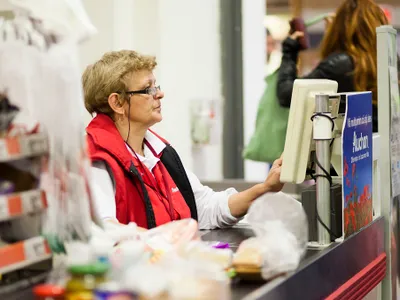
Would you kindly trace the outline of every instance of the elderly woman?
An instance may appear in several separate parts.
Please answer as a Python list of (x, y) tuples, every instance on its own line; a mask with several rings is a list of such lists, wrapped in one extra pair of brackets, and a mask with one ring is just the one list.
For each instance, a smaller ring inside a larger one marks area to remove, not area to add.
[(102, 219), (123, 224), (134, 222), (139, 226), (145, 228), (152, 228), (171, 221), (187, 218), (197, 219), (200, 229), (211, 229), (232, 226), (245, 214), (253, 201), (264, 193), (281, 191), (282, 185), (279, 180), (280, 174), (281, 160), (275, 162), (265, 182), (256, 185), (249, 189), (239, 193), (232, 188), (218, 193), (201, 184), (197, 177), (183, 166), (178, 154), (168, 142), (149, 129), (162, 120), (161, 105), (164, 94), (156, 83), (153, 71), (157, 64), (154, 57), (142, 55), (134, 51), (124, 50), (106, 53), (99, 61), (87, 67), (83, 75), (83, 82), (85, 105), (88, 111), (95, 116), (87, 127), (89, 153), (93, 163), (93, 170), (97, 185), (95, 198), (97, 209)]

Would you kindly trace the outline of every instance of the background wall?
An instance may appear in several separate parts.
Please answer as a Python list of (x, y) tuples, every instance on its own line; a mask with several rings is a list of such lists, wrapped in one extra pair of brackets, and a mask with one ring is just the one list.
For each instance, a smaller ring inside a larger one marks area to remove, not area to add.
[[(243, 77), (243, 96), (244, 118), (244, 141), (246, 145), (252, 136), (255, 126), (255, 118), (260, 98), (264, 91), (265, 87), (264, 77), (265, 73), (266, 49), (264, 21), (266, 13), (265, 0), (256, 0), (248, 1), (244, 0), (242, 3), (242, 21)], [(246, 160), (244, 167), (245, 179), (251, 181), (261, 181), (265, 179), (268, 172), (268, 164)]]
[[(140, 52), (156, 55), (159, 63), (156, 73), (158, 82), (166, 94), (163, 106), (163, 122), (155, 126), (156, 130), (170, 141), (178, 150), (186, 166), (194, 171), (201, 179), (214, 180), (222, 180), (222, 134), (218, 129), (222, 124), (222, 114), (217, 115), (217, 142), (211, 145), (192, 148), (190, 133), (190, 105), (197, 100), (216, 100), (221, 109), (224, 104), (221, 94), (221, 59), (220, 34), (220, 1), (176, 0), (105, 0), (100, 6), (98, 0), (84, 0), (84, 5), (98, 30), (98, 34), (82, 46), (81, 54), (83, 67), (99, 58), (104, 52), (123, 48), (134, 49)], [(263, 27), (265, 12), (264, 0), (243, 1), (243, 33), (244, 102), (245, 142), (249, 140), (254, 127), (257, 104), (264, 88), (263, 78), (265, 55), (265, 35)], [(267, 172), (266, 164), (245, 162), (245, 178), (251, 180), (264, 179)]]
[(156, 72), (157, 80), (166, 95), (163, 101), (163, 122), (154, 128), (176, 147), (187, 167), (194, 170), (200, 177), (217, 180), (222, 178), (221, 144), (192, 149), (190, 133), (190, 105), (192, 101), (200, 99), (219, 99), (222, 106), (221, 91), (221, 73), (219, 31), (219, 1), (175, 0), (109, 0), (103, 1), (101, 6), (97, 0), (83, 0), (84, 4), (94, 24), (98, 29), (98, 34), (82, 46), (82, 67), (98, 59), (104, 52), (126, 48), (157, 56), (158, 64)]

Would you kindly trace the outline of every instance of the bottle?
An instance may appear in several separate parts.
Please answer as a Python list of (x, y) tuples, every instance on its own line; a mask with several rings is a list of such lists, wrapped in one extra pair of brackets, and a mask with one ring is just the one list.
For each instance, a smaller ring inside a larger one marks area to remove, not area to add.
[(100, 263), (99, 262), (92, 264), (76, 265), (70, 266), (68, 270), (71, 276), (71, 277), (66, 286), (65, 300), (94, 300), (94, 292), (95, 288), (106, 281), (105, 277), (109, 268), (108, 264)]

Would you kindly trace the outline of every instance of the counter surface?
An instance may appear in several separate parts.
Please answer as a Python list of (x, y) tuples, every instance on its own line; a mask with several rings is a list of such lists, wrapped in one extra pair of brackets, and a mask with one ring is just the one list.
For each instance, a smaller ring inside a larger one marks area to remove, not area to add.
[[(369, 225), (359, 232), (351, 236), (341, 243), (335, 243), (322, 250), (308, 250), (305, 256), (302, 260), (296, 272), (280, 277), (269, 282), (254, 282), (234, 280), (232, 284), (232, 299), (296, 299), (300, 295), (306, 299), (319, 299), (327, 297), (348, 280), (354, 276), (381, 254), (384, 253), (384, 222), (382, 217), (375, 220)], [(235, 228), (203, 232), (202, 239), (206, 241), (218, 241), (229, 242), (235, 251), (241, 242), (249, 237), (253, 236), (252, 230), (247, 227), (239, 227)]]

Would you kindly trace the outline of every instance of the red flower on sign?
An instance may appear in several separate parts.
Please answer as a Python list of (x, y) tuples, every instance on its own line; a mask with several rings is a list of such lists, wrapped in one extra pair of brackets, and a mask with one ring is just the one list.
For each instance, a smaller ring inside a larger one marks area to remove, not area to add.
[(352, 177), (354, 178), (356, 171), (356, 165), (354, 162), (352, 165)]
[(346, 158), (344, 160), (344, 168), (343, 172), (344, 176), (347, 176), (348, 172), (348, 166)]

